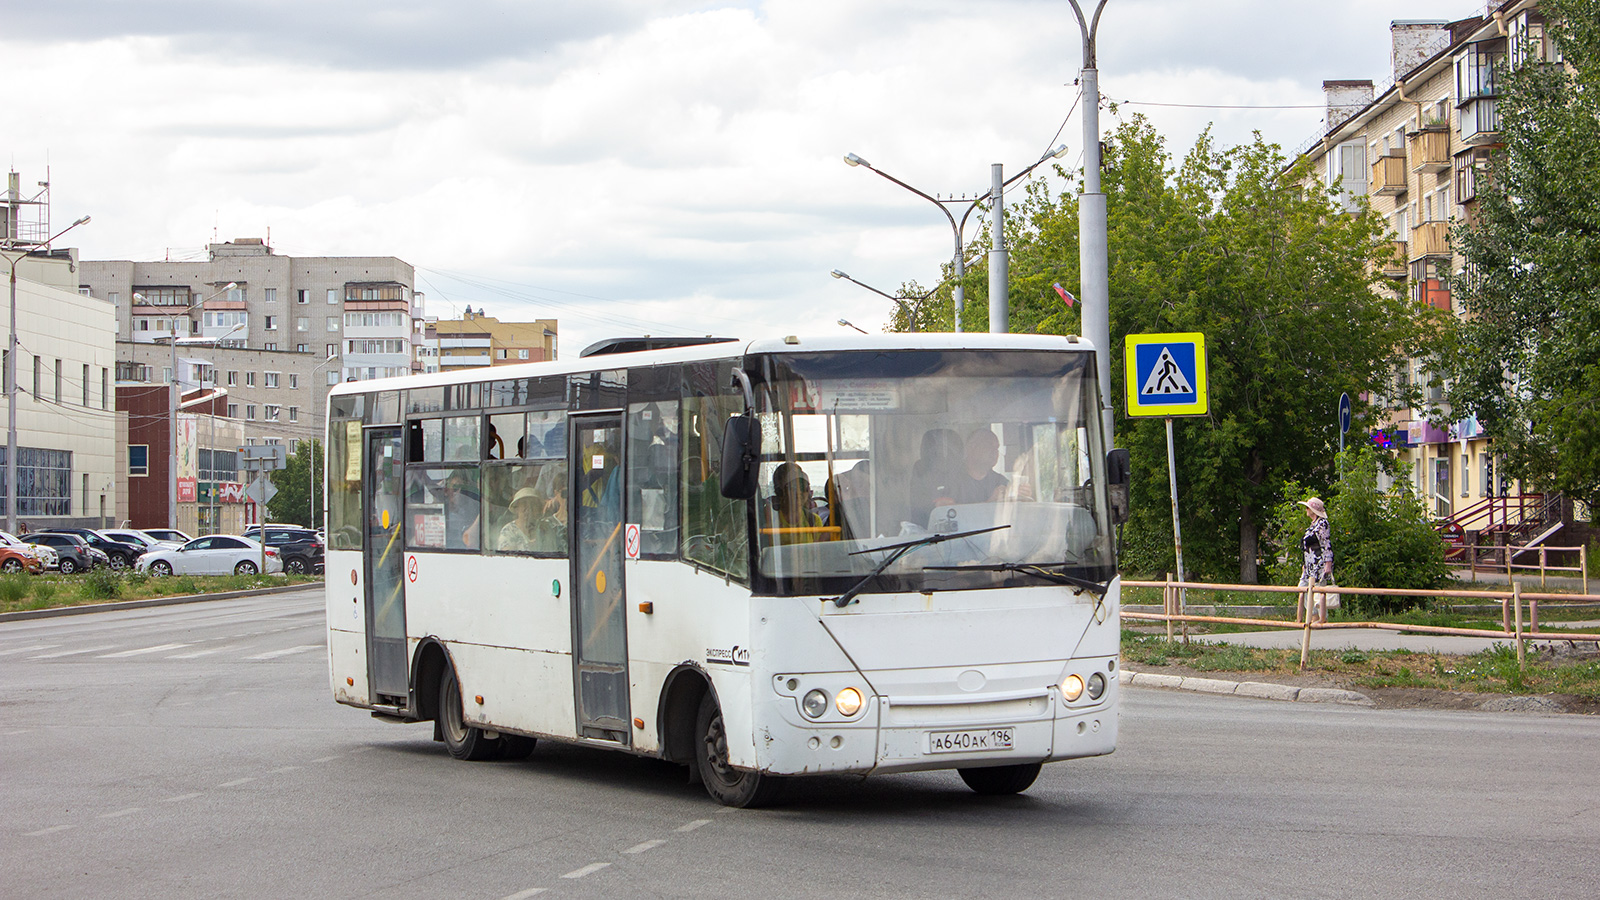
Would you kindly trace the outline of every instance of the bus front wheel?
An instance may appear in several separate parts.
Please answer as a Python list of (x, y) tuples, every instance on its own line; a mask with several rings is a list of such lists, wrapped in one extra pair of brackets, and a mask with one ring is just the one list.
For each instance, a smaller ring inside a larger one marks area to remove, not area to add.
[(499, 740), (486, 737), (483, 730), (466, 724), (463, 715), (463, 705), (457, 678), (452, 667), (447, 665), (445, 675), (440, 682), (437, 712), (442, 738), (451, 756), (460, 760), (487, 760), (499, 758), (502, 748)]
[(959, 768), (958, 773), (963, 781), (975, 792), (984, 795), (1007, 795), (1019, 793), (1031, 786), (1041, 771), (1042, 763), (973, 768)]
[(778, 778), (757, 772), (737, 769), (729, 764), (728, 743), (722, 715), (714, 697), (708, 692), (701, 700), (696, 719), (696, 764), (701, 779), (712, 798), (724, 805), (737, 808), (748, 808), (760, 806), (770, 802), (778, 786)]

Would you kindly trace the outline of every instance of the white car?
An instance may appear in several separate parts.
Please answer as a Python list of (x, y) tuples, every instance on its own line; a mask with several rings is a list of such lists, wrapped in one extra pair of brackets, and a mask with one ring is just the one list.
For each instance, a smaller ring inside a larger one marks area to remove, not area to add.
[(181, 545), (193, 539), (186, 533), (176, 529), (156, 528), (154, 529), (141, 529), (142, 533), (159, 542), (168, 542)]
[(30, 553), (40, 559), (46, 569), (55, 569), (58, 564), (57, 555), (51, 547), (44, 545), (37, 545), (25, 542), (20, 540), (8, 532), (0, 531), (0, 543), (24, 553)]
[[(152, 551), (140, 556), (135, 569), (157, 576), (177, 574), (207, 575), (256, 574), (263, 558), (263, 547), (255, 541), (238, 536), (214, 535), (192, 539), (177, 549)], [(269, 546), (264, 552), (266, 573), (282, 572), (282, 564), (277, 551)]]
[(142, 547), (145, 552), (162, 549), (176, 549), (183, 545), (184, 541), (160, 540), (143, 531), (131, 529), (101, 529), (100, 533), (111, 540)]

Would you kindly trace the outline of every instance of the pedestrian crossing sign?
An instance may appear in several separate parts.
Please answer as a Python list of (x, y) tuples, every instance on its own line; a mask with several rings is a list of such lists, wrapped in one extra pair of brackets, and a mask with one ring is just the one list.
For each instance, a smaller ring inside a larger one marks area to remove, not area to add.
[(1191, 416), (1208, 414), (1208, 403), (1204, 335), (1200, 333), (1128, 334), (1125, 340), (1125, 359), (1127, 411), (1128, 416)]

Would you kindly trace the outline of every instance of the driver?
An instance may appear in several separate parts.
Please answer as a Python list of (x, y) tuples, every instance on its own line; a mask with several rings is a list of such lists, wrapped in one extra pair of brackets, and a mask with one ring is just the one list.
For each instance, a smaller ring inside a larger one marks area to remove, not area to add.
[(812, 542), (820, 540), (822, 521), (810, 508), (812, 496), (808, 478), (797, 463), (785, 462), (777, 467), (773, 476), (773, 497), (769, 504), (769, 520), (774, 531), (773, 540), (775, 544)]
[(1000, 439), (987, 425), (972, 431), (965, 442), (964, 469), (952, 487), (953, 500), (957, 504), (995, 502), (1002, 499), (1009, 481), (1005, 476), (993, 470), (999, 459)]

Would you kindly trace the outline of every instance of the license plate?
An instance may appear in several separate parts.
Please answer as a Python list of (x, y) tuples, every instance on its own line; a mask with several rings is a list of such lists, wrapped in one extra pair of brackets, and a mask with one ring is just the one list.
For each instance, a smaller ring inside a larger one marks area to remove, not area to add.
[(929, 753), (981, 752), (1012, 749), (1014, 733), (1013, 728), (1002, 728), (976, 731), (928, 732)]

